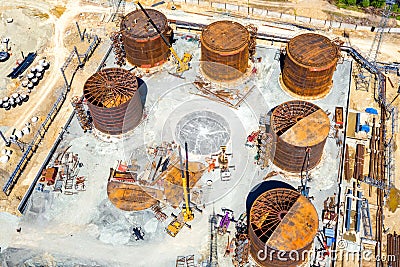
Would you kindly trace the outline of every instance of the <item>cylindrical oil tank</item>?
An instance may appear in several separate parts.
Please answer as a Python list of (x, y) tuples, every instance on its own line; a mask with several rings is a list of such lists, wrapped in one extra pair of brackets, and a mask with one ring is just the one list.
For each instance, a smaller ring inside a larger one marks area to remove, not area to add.
[(326, 140), (330, 130), (330, 122), (326, 113), (316, 105), (302, 100), (292, 100), (284, 103), (276, 107), (271, 114), (271, 130), (274, 142), (273, 148), (271, 151), (274, 164), (284, 170), (297, 173), (301, 171), (308, 151), (310, 157), (305, 162), (309, 162), (308, 167), (309, 170), (317, 166), (321, 158)]
[(332, 86), (332, 79), (340, 54), (338, 46), (328, 38), (322, 35), (311, 33), (305, 33), (292, 38), (286, 48), (282, 78), (283, 83), (287, 90), (305, 99), (315, 99), (320, 98), (328, 94)]
[[(120, 26), (120, 30), (122, 35), (122, 40), (128, 62), (139, 67), (146, 68), (157, 66), (168, 60), (170, 53), (168, 46), (165, 43), (160, 35), (148, 20), (148, 19), (141, 9), (139, 9), (126, 15), (122, 21)], [(171, 42), (172, 30), (169, 26), (166, 16), (162, 13), (156, 10), (150, 9), (145, 9), (163, 35)]]
[(120, 68), (106, 68), (92, 75), (86, 82), (83, 90), (84, 96), (87, 101), (88, 105), (93, 121), (95, 128), (104, 133), (112, 135), (122, 134), (131, 130), (139, 124), (142, 118), (143, 112), (143, 107), (140, 100), (140, 95), (138, 91), (138, 80), (132, 73), (127, 70)]
[(312, 244), (318, 230), (318, 215), (316, 209), (308, 199), (297, 191), (292, 186), (280, 181), (269, 180), (257, 185), (249, 194), (246, 201), (246, 206), (248, 221), (248, 234), (250, 246), (250, 254), (252, 258), (258, 266), (273, 267), (278, 267), (282, 266), (287, 267), (298, 266), (307, 260), (308, 253), (312, 248)]
[(248, 30), (242, 25), (236, 22), (230, 21), (217, 21), (206, 26), (203, 30), (201, 36), (201, 68), (203, 72), (207, 77), (217, 81), (227, 81), (239, 78), (244, 73), (245, 73), (248, 66), (249, 56), (249, 51), (248, 49), (250, 37)]

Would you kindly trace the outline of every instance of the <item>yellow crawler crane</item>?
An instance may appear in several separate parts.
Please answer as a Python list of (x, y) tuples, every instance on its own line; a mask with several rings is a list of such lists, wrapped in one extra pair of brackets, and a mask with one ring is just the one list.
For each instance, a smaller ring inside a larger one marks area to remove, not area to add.
[(181, 149), (179, 146), (179, 151), (180, 165), (182, 180), (182, 184), (184, 195), (184, 202), (181, 213), (177, 216), (172, 215), (176, 218), (168, 225), (166, 229), (167, 233), (173, 237), (177, 235), (184, 225), (190, 228), (192, 227), (186, 223), (194, 219), (194, 215), (190, 206), (190, 200), (189, 177), (189, 170), (188, 151), (187, 142), (185, 142), (185, 151), (186, 155), (185, 166), (185, 171), (184, 169), (182, 160)]

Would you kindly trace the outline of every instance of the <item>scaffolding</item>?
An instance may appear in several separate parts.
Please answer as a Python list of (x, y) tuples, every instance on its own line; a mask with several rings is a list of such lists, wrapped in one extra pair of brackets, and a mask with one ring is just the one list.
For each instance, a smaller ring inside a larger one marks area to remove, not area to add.
[(210, 221), (209, 219), (210, 225), (210, 238), (209, 243), (210, 251), (209, 260), (207, 266), (208, 267), (218, 267), (218, 260), (217, 245), (218, 219), (217, 214), (216, 216), (214, 212), (210, 217)]
[[(376, 62), (382, 42), (383, 38), (383, 34), (389, 19), (391, 12), (392, 7), (392, 3), (388, 2), (385, 7), (382, 14), (381, 20), (377, 29), (376, 34), (371, 47), (366, 58), (372, 65), (376, 67)], [(368, 91), (371, 83), (372, 74), (366, 69), (366, 65), (358, 63), (356, 65), (358, 73), (355, 75), (356, 85), (356, 89), (359, 90)]]

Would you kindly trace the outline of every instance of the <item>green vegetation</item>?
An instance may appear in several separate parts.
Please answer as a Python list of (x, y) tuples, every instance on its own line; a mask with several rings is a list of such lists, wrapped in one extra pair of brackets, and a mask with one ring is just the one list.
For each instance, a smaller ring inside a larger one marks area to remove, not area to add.
[[(343, 8), (356, 11), (362, 11), (363, 8), (373, 7), (374, 8), (382, 8), (385, 6), (386, 0), (334, 0), (334, 1), (339, 8)], [(397, 0), (395, 4), (393, 4), (392, 9), (393, 13), (391, 17), (395, 18), (400, 21), (400, 15), (397, 13), (400, 13), (400, 0)]]
[(368, 7), (371, 6), (377, 8), (381, 8), (384, 6), (386, 1), (384, 0), (337, 0), (337, 4), (339, 8), (340, 7), (346, 8), (350, 6)]

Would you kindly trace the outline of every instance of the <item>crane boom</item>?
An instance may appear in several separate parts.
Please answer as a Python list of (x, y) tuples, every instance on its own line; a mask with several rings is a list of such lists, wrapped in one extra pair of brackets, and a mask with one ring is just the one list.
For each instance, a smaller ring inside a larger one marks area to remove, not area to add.
[(155, 29), (157, 32), (161, 37), (165, 43), (169, 48), (171, 48), (171, 44), (169, 42), (158, 28), (147, 12), (143, 7), (140, 2), (137, 2), (138, 5), (141, 9), (144, 14), (145, 14), (148, 19), (148, 20)]
[[(180, 156), (181, 168), (182, 180), (182, 184), (184, 195), (184, 206), (182, 210), (183, 216), (185, 222), (190, 221), (194, 219), (194, 215), (190, 207), (190, 201), (189, 180), (189, 171), (188, 166), (189, 164), (188, 159), (188, 155), (187, 142), (185, 142), (186, 162), (186, 175), (182, 175), (184, 174), (182, 163), (182, 159), (181, 152), (180, 153), (179, 151)], [(180, 147), (179, 150), (180, 151)]]
[(188, 53), (184, 53), (183, 59), (179, 58), (179, 57), (176, 52), (173, 48), (170, 42), (169, 42), (158, 28), (145, 9), (141, 4), (139, 1), (136, 2), (143, 12), (148, 19), (148, 20), (155, 29), (169, 49), (174, 57), (178, 63), (177, 70), (177, 72), (183, 72), (189, 69), (189, 63), (192, 58), (192, 55)]

